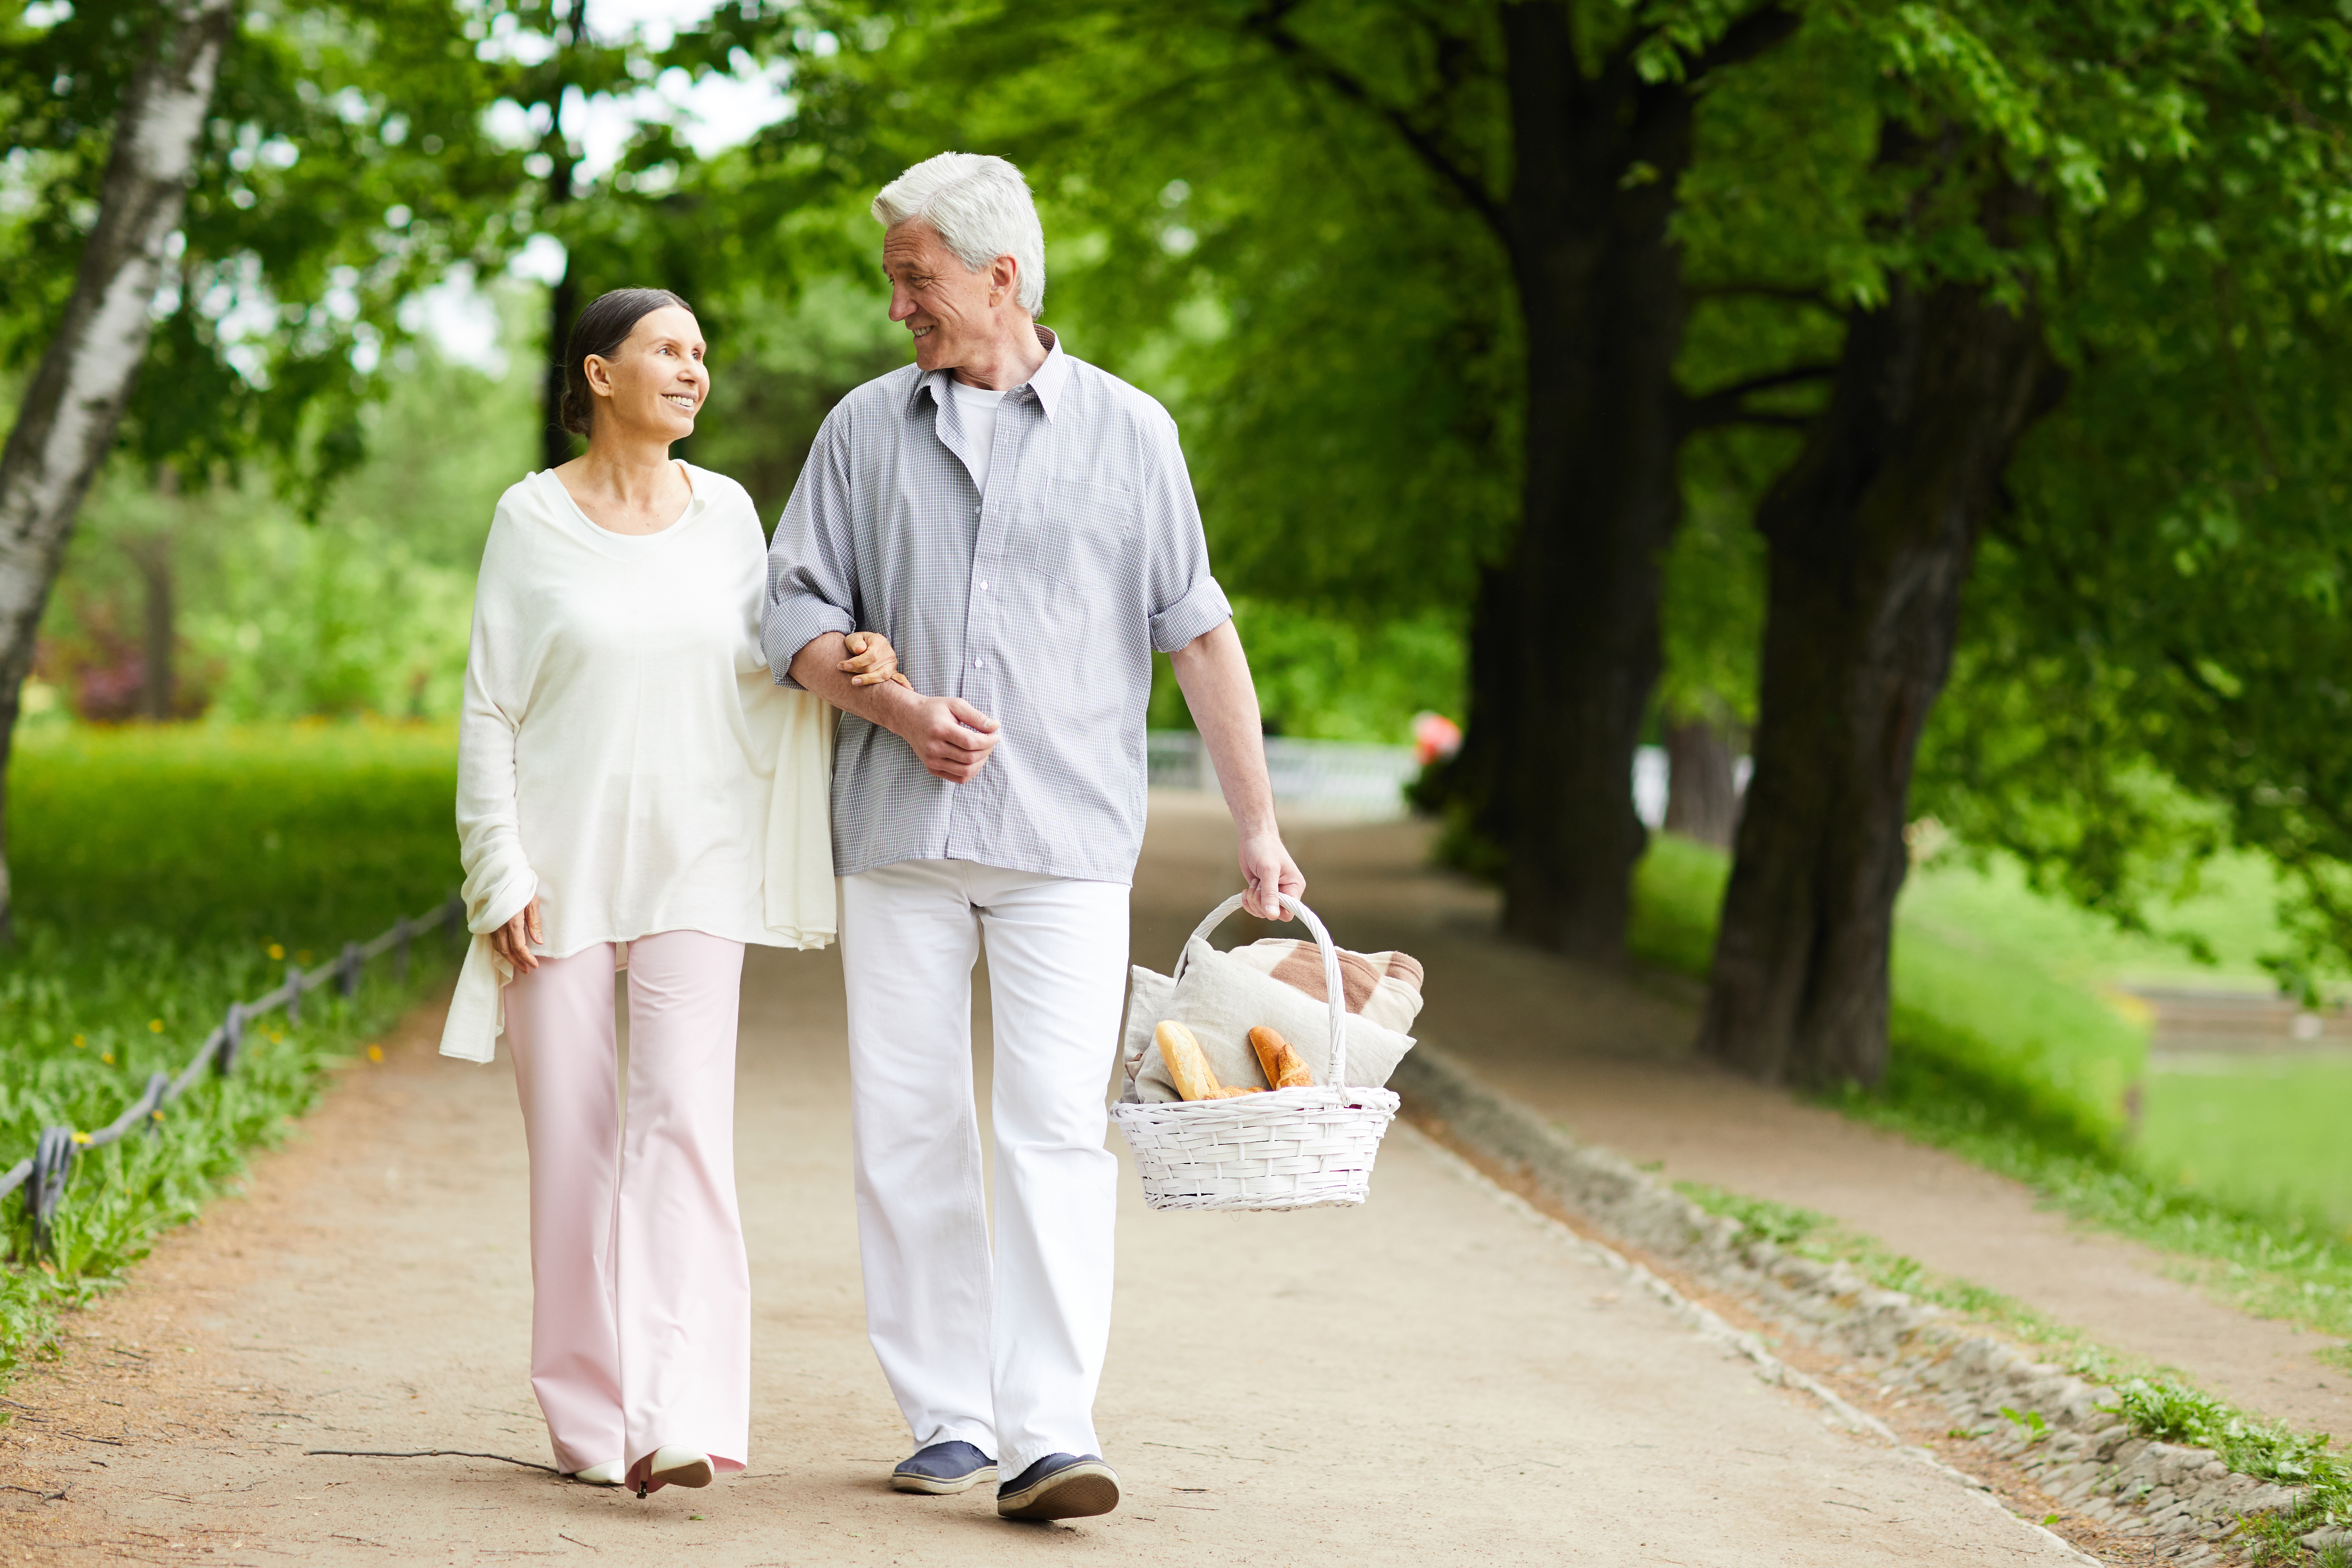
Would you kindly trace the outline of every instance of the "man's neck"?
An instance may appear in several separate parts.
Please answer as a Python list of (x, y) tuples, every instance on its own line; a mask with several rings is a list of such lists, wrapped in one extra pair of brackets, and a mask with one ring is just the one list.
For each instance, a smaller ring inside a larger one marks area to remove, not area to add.
[(1014, 312), (1005, 331), (953, 368), (952, 374), (962, 384), (1002, 392), (1023, 384), (1033, 378), (1050, 353), (1039, 340), (1033, 320), (1025, 312)]

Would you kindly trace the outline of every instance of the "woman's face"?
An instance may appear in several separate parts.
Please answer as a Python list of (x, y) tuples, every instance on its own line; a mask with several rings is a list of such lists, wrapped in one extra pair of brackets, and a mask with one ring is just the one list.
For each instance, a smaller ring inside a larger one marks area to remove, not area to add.
[(594, 434), (672, 443), (692, 434), (697, 412), (709, 393), (709, 378), (704, 361), (706, 347), (694, 315), (682, 307), (668, 305), (641, 318), (613, 356), (589, 355), (583, 363), (595, 410)]

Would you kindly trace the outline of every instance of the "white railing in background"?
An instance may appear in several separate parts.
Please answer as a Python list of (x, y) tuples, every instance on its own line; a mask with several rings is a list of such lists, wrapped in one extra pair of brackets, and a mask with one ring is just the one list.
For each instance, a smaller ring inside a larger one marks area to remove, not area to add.
[[(1273, 790), (1278, 803), (1372, 818), (1395, 816), (1404, 814), (1403, 787), (1419, 774), (1420, 765), (1413, 748), (1270, 736), (1265, 742)], [(1196, 731), (1152, 731), (1147, 738), (1150, 785), (1161, 788), (1214, 790), (1215, 774)]]
[[(1269, 736), (1265, 744), (1276, 802), (1375, 818), (1402, 816), (1407, 809), (1402, 792), (1421, 770), (1414, 748)], [(1158, 788), (1214, 790), (1215, 775), (1196, 731), (1152, 730), (1147, 736), (1150, 784)], [(1654, 831), (1664, 822), (1669, 784), (1668, 759), (1662, 747), (1644, 745), (1635, 750), (1631, 787), (1638, 817)], [(1751, 761), (1743, 755), (1737, 761), (1735, 789), (1744, 789)]]

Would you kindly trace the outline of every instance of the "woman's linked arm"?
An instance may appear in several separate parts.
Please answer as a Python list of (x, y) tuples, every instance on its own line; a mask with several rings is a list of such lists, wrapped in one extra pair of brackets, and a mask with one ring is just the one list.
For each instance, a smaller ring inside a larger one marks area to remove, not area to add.
[(789, 663), (793, 681), (845, 711), (859, 716), (905, 740), (931, 774), (958, 784), (977, 775), (996, 743), (998, 722), (961, 699), (923, 696), (904, 681), (858, 685), (845, 669), (848, 634), (828, 631), (805, 643)]

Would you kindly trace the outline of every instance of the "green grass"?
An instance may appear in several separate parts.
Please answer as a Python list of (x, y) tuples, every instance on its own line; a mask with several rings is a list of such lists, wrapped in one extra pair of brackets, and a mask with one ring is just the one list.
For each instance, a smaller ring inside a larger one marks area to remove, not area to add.
[(2291, 1057), (2224, 1063), (2158, 1063), (2147, 1079), (2146, 1122), (2138, 1151), (2143, 1165), (2189, 1189), (2257, 1210), (2284, 1211), (2308, 1208), (2332, 1227), (2352, 1231), (2352, 1058)]
[[(2044, 903), (2021, 886), (1962, 868), (1936, 868), (1917, 879), (1898, 910), (1888, 1078), (1878, 1090), (1832, 1097), (1850, 1114), (1956, 1152), (2033, 1187), (2073, 1219), (2150, 1244), (2174, 1255), (2179, 1271), (2242, 1308), (2339, 1337), (2352, 1337), (2352, 1237), (2308, 1201), (2264, 1202), (2247, 1193), (2183, 1186), (2165, 1165), (2131, 1143), (2120, 1095), (2146, 1061), (2141, 1030), (2091, 991), (2098, 943), (2112, 940), (2089, 915)], [(1703, 976), (1727, 866), (1720, 853), (1660, 835), (1639, 871), (1631, 942), (1643, 958)]]
[[(2299, 1562), (2296, 1535), (2352, 1521), (2352, 1458), (2331, 1449), (2325, 1435), (2297, 1434), (2280, 1424), (2253, 1417), (2155, 1367), (2118, 1354), (2010, 1297), (1929, 1269), (1866, 1234), (1850, 1229), (1816, 1212), (1692, 1182), (1677, 1182), (1675, 1187), (1704, 1210), (1738, 1221), (1746, 1242), (1764, 1242), (1817, 1261), (1846, 1264), (1873, 1283), (1945, 1308), (1966, 1321), (1994, 1330), (2074, 1374), (2110, 1386), (2109, 1409), (2141, 1436), (2213, 1449), (2233, 1470), (2294, 1487), (2310, 1487), (2306, 1501), (2291, 1521), (2269, 1518), (2255, 1521), (2246, 1532), (2260, 1563)], [(2003, 1411), (2006, 1416), (2038, 1434), (2044, 1429), (2041, 1413)]]
[[(443, 898), (455, 881), (454, 739), (446, 729), (297, 725), (247, 729), (196, 727), (104, 731), (47, 727), (23, 736), (11, 770), (8, 824), (21, 941), (0, 959), (0, 1168), (22, 1159), (46, 1124), (91, 1129), (112, 1120), (155, 1070), (178, 1071), (230, 1004), (274, 987), (290, 958), (314, 963)], [(57, 1226), (55, 1258), (34, 1260), (22, 1203), (9, 1202), (4, 1224), (13, 1259), (0, 1277), (0, 1367), (47, 1339), (57, 1309), (100, 1289), (239, 1169), (244, 1153), (311, 1103), (326, 1068), (390, 1023), (435, 975), (440, 947), (418, 942), (408, 985), (395, 987), (383, 963), (350, 1003), (313, 992), (297, 1029), (274, 1014), (253, 1027), (237, 1073), (201, 1083), (147, 1136), (135, 1136), (78, 1162)]]

